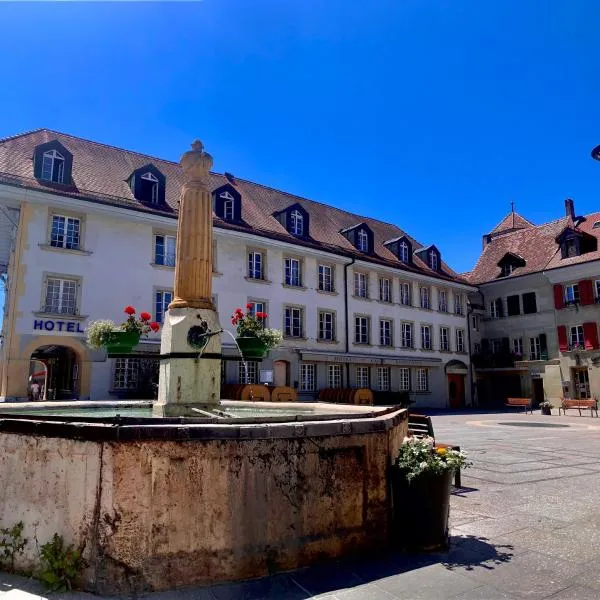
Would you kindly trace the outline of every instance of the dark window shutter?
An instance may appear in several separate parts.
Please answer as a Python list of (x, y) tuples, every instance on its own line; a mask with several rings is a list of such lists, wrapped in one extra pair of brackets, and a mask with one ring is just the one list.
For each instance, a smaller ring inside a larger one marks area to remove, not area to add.
[(594, 322), (583, 323), (584, 339), (584, 346), (586, 350), (596, 349), (599, 348), (598, 332), (597, 328), (597, 324)]
[(535, 292), (530, 292), (522, 295), (523, 307), (523, 314), (532, 314), (537, 312), (536, 297)]
[(503, 307), (503, 303), (501, 298), (500, 298), (496, 300), (497, 304), (497, 308), (499, 317), (503, 317), (504, 316)]
[(543, 360), (548, 360), (548, 356), (547, 337), (545, 333), (543, 333), (539, 335), (540, 345), (540, 350), (541, 356)]
[(553, 288), (554, 290), (554, 303), (557, 310), (564, 308), (564, 303), (563, 286), (560, 284), (555, 284)]
[(508, 337), (504, 337), (501, 341), (502, 347), (502, 352), (507, 354), (510, 353), (510, 342)]
[(490, 350), (490, 344), (489, 339), (483, 338), (481, 341), (482, 352), (484, 353), (488, 353)]
[(559, 349), (562, 352), (566, 352), (568, 349), (568, 343), (566, 327), (567, 326), (561, 325), (557, 327), (557, 330)]
[(591, 280), (583, 280), (579, 282), (580, 304), (583, 305), (589, 305), (594, 303), (593, 285)]
[(520, 309), (519, 296), (517, 295), (507, 296), (507, 316), (514, 316), (520, 314)]

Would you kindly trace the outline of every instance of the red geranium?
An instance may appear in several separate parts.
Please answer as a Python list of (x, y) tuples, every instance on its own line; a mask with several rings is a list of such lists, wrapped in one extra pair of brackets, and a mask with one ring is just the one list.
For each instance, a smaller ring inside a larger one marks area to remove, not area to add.
[(248, 303), (246, 306), (247, 309), (250, 310), (254, 307), (254, 304), (252, 303)]
[(151, 316), (150, 314), (146, 312), (142, 312), (140, 315), (140, 319), (143, 321), (149, 321), (151, 320)]
[(136, 313), (135, 308), (131, 306), (127, 306), (126, 308), (125, 306), (124, 312), (129, 315), (133, 315)]
[(159, 331), (160, 327), (160, 325), (156, 322), (151, 322), (149, 325), (150, 329), (154, 332), (155, 332)]
[(263, 312), (257, 312), (255, 316), (260, 319), (264, 319), (268, 317), (267, 313)]

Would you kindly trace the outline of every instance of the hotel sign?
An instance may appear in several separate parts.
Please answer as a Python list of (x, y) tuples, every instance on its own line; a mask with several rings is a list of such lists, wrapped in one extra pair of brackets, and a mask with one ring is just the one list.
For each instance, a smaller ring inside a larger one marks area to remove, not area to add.
[(48, 319), (35, 319), (33, 326), (33, 330), (52, 332), (59, 331), (57, 332), (77, 333), (81, 334), (85, 333), (85, 330), (81, 328), (81, 323), (72, 321)]

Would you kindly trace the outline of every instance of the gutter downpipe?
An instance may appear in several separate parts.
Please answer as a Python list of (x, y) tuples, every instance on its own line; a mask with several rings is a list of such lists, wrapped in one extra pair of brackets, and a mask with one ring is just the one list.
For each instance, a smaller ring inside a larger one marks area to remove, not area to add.
[[(349, 323), (348, 282), (348, 268), (356, 263), (356, 257), (352, 257), (352, 261), (344, 265), (344, 289), (345, 319), (345, 353), (349, 355)], [(350, 387), (350, 363), (346, 361), (346, 383), (347, 387)]]
[(474, 409), (474, 386), (473, 367), (471, 358), (472, 354), (471, 341), (471, 318), (470, 318), (473, 313), (472, 306), (469, 300), (467, 298), (467, 340), (469, 352), (469, 375), (470, 397), (470, 406)]

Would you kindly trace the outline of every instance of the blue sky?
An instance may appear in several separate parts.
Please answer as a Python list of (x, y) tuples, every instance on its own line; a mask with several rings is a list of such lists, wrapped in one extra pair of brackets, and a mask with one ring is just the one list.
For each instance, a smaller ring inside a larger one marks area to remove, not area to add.
[(590, 148), (600, 143), (600, 81), (597, 50), (600, 8), (597, 1), (423, 0), (301, 0), (205, 0), (193, 3), (0, 3), (2, 90), (0, 97), (0, 137), (43, 126), (176, 161), (194, 137), (200, 137), (215, 158), (215, 169), (397, 224), (423, 243), (436, 243), (451, 266), (460, 271), (471, 269), (481, 247), (481, 237), (507, 213), (512, 199), (520, 213), (537, 223), (562, 216), (564, 197), (574, 197), (578, 214), (600, 209), (596, 196), (600, 185), (600, 165), (589, 157)]

